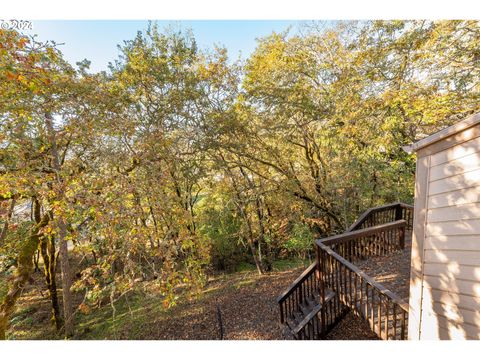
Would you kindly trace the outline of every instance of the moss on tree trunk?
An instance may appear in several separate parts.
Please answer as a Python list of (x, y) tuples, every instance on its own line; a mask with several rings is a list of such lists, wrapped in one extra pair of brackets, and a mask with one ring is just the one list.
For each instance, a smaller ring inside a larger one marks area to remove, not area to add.
[(30, 234), (22, 245), (17, 260), (17, 268), (12, 281), (10, 282), (6, 296), (0, 306), (0, 340), (4, 340), (6, 338), (6, 334), (9, 324), (9, 320), (15, 309), (16, 302), (20, 296), (25, 285), (30, 278), (34, 270), (33, 257), (39, 245), (41, 236), (40, 231), (48, 222), (48, 216), (44, 216), (38, 224), (32, 228)]
[(42, 257), (44, 261), (44, 271), (45, 279), (49, 293), (50, 298), (52, 307), (52, 314), (51, 321), (53, 326), (58, 330), (60, 330), (62, 323), (60, 312), (57, 290), (56, 281), (56, 269), (55, 246), (53, 237), (48, 238), (44, 237), (41, 242), (41, 251)]

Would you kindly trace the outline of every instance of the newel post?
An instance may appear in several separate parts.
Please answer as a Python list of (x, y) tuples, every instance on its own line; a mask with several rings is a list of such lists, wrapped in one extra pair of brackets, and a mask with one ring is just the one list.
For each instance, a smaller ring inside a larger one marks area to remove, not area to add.
[(395, 208), (395, 219), (396, 221), (404, 219), (403, 218), (403, 210), (401, 205), (399, 203)]

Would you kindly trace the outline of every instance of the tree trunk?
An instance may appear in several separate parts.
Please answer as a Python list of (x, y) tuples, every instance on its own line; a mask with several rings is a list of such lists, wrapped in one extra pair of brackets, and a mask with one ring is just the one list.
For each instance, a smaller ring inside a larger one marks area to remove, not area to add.
[(263, 265), (261, 260), (261, 256), (259, 256), (259, 251), (258, 251), (256, 246), (255, 245), (255, 239), (250, 221), (246, 212), (242, 209), (242, 213), (246, 222), (248, 230), (248, 243), (251, 250), (252, 254), (257, 270), (260, 275), (264, 273), (264, 270)]
[(40, 256), (40, 252), (37, 248), (37, 250), (34, 255), (33, 259), (34, 265), (34, 272), (40, 272), (39, 263)]
[(16, 202), (16, 196), (12, 197), (10, 206), (9, 210), (7, 214), (7, 217), (2, 230), (0, 233), (0, 245), (1, 245), (6, 237), (8, 231), (9, 223), (10, 220), (13, 214), (14, 209)]
[(56, 269), (55, 246), (54, 240), (53, 236), (48, 238), (43, 236), (40, 247), (42, 256), (44, 263), (44, 269), (45, 279), (49, 293), (50, 298), (52, 307), (52, 316), (51, 321), (53, 326), (55, 326), (56, 330), (60, 330), (62, 323), (60, 313), (57, 290), (56, 281)]
[[(55, 238), (52, 236), (43, 236), (40, 242), (40, 250), (43, 260), (43, 268), (45, 276), (45, 281), (47, 285), (49, 295), (52, 306), (52, 317), (51, 319), (52, 323), (58, 331), (63, 323), (60, 314), (60, 309), (58, 301), (56, 271)], [(37, 224), (40, 220), (40, 203), (35, 198), (34, 203), (34, 217)]]
[(71, 273), (69, 261), (68, 256), (68, 245), (65, 239), (66, 235), (66, 227), (65, 223), (63, 219), (59, 219), (58, 224), (59, 229), (60, 247), (60, 253), (59, 253), (62, 275), (62, 287), (63, 299), (64, 321), (65, 336), (70, 338), (73, 334), (73, 307), (71, 293), (70, 289), (71, 287)]
[(44, 216), (41, 221), (31, 230), (30, 234), (20, 249), (20, 252), (17, 259), (17, 268), (13, 280), (9, 286), (9, 289), (3, 301), (0, 305), (0, 340), (4, 340), (6, 336), (6, 332), (8, 328), (10, 315), (11, 316), (15, 309), (16, 302), (20, 296), (26, 284), (30, 278), (34, 270), (33, 257), (38, 247), (40, 240), (40, 231), (48, 222), (48, 217)]
[[(71, 273), (68, 255), (68, 246), (66, 238), (67, 228), (65, 221), (62, 215), (57, 217), (57, 225), (59, 238), (60, 258), (60, 262), (62, 274), (62, 287), (63, 299), (64, 321), (65, 336), (69, 337), (73, 335), (73, 307), (70, 287), (71, 289)], [(58, 192), (57, 197), (59, 201), (65, 200), (64, 199), (63, 179), (60, 173), (61, 167), (57, 146), (56, 137), (56, 133), (53, 126), (53, 121), (50, 113), (45, 113), (45, 122), (50, 140), (52, 158), (53, 162), (53, 166), (56, 172), (56, 178), (58, 185)]]
[[(260, 261), (263, 267), (263, 271), (271, 271), (272, 267), (270, 250), (265, 238), (265, 234), (264, 215), (261, 202), (257, 195), (256, 202), (257, 217), (259, 225), (259, 245)], [(265, 245), (264, 250), (264, 255), (262, 258), (260, 251), (262, 243)]]
[(258, 255), (257, 254), (257, 250), (255, 246), (254, 241), (251, 239), (249, 239), (248, 242), (257, 270), (260, 275), (261, 275), (264, 273), (262, 264), (260, 259)]

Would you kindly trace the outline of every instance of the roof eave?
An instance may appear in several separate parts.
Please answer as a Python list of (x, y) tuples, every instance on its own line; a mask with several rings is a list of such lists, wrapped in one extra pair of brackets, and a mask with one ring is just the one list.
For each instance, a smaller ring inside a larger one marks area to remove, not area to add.
[(401, 148), (405, 151), (410, 154), (428, 146), (458, 133), (476, 125), (480, 123), (480, 113), (477, 113), (462, 120), (451, 126), (437, 132), (429, 136), (410, 145), (404, 146)]

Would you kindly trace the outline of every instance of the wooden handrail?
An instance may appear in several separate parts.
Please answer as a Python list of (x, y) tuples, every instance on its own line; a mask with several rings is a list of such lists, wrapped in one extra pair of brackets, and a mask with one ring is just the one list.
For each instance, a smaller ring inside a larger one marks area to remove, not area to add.
[[(381, 212), (383, 212), (397, 208), (412, 210), (413, 211), (414, 206), (399, 202), (394, 203), (380, 206), (368, 209), (348, 228), (348, 232), (356, 230), (372, 215)], [(400, 217), (396, 216), (394, 220), (400, 220)]]
[[(408, 304), (395, 294), (353, 265), (352, 261), (370, 256), (383, 255), (404, 247), (405, 241), (405, 230), (412, 227), (413, 217), (413, 206), (398, 202), (366, 210), (345, 233), (317, 240), (317, 261), (309, 266), (277, 299), (280, 309), (280, 319), (282, 323), (287, 322), (291, 328), (293, 336), (298, 339), (310, 339), (322, 337), (344, 313), (345, 309), (350, 307), (357, 314), (368, 320), (373, 330), (382, 338), (397, 338), (397, 319), (401, 327), (400, 338), (405, 338), (408, 315)], [(371, 293), (371, 304), (368, 305), (369, 296), (367, 292), (367, 305), (373, 311), (375, 305), (378, 316), (374, 324), (375, 314), (361, 314), (356, 307), (357, 295), (359, 295), (360, 307), (362, 307), (362, 289)], [(306, 303), (311, 303), (316, 292), (320, 302), (293, 328), (288, 319), (296, 318), (300, 310), (304, 312)], [(355, 283), (355, 290), (344, 281), (352, 281), (352, 275)], [(345, 271), (345, 275), (337, 272), (340, 267)], [(392, 329), (389, 322), (390, 316), (394, 324)], [(360, 295), (357, 289), (357, 280), (360, 284)], [(381, 321), (384, 323), (382, 332)], [(393, 335), (388, 332), (393, 330)], [(348, 272), (349, 278), (345, 278)], [(396, 318), (399, 314), (401, 319)]]
[[(321, 288), (333, 288), (338, 295), (344, 305), (348, 307), (356, 314), (368, 321), (372, 330), (382, 339), (406, 339), (409, 306), (405, 301), (369, 276), (352, 263), (355, 259), (361, 259), (366, 256), (387, 254), (392, 251), (403, 248), (407, 221), (402, 219), (385, 224), (370, 227), (345, 233), (316, 241), (317, 249), (317, 263), (319, 268), (320, 284)], [(395, 208), (395, 217), (398, 213), (398, 209), (402, 210), (401, 215), (406, 217), (412, 215), (407, 213), (397, 204)], [(387, 216), (377, 217), (372, 220), (376, 222), (380, 219), (391, 218), (391, 213)], [(401, 325), (398, 332), (397, 324)]]
[(377, 234), (383, 231), (399, 228), (406, 226), (406, 220), (398, 220), (386, 224), (374, 226), (363, 229), (352, 231), (346, 232), (342, 234), (336, 235), (329, 237), (317, 240), (316, 243), (319, 244), (331, 245), (340, 243), (357, 238), (359, 238)]
[(323, 250), (333, 257), (353, 272), (360, 276), (368, 283), (372, 286), (376, 288), (379, 292), (387, 296), (394, 302), (407, 312), (409, 311), (409, 305), (402, 299), (369, 276), (353, 264), (342, 257), (335, 252), (326, 245), (321, 242), (317, 242), (317, 245)]
[(281, 294), (277, 299), (277, 303), (281, 303), (307, 278), (316, 270), (316, 265), (318, 265), (314, 262), (306, 269), (302, 273), (290, 286), (290, 287)]
[(313, 263), (300, 275), (286, 291), (277, 298), (280, 309), (280, 321), (283, 323), (296, 312), (300, 310), (301, 306), (306, 304), (307, 300), (319, 291), (318, 274), (317, 263)]

